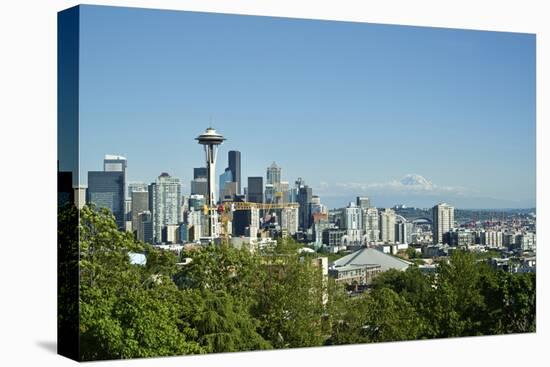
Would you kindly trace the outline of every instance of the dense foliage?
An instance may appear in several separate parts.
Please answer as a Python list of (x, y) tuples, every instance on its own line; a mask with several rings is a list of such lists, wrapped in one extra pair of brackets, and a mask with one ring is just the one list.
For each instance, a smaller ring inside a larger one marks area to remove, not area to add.
[[(427, 276), (414, 267), (404, 272), (388, 271), (375, 278), (371, 291), (352, 297), (344, 289), (322, 274), (312, 255), (298, 255), (296, 243), (283, 241), (270, 253), (260, 255), (224, 246), (210, 246), (182, 253), (182, 258), (191, 258), (190, 264), (179, 266), (175, 255), (136, 241), (131, 234), (119, 231), (110, 212), (84, 207), (80, 213), (79, 226), (80, 248), (80, 353), (83, 360), (142, 357), (358, 343), (524, 332), (535, 332), (535, 274), (512, 274), (493, 270), (467, 252), (456, 252), (447, 263), (441, 263), (437, 273)], [(128, 255), (133, 252), (147, 254), (147, 265), (131, 265)]]

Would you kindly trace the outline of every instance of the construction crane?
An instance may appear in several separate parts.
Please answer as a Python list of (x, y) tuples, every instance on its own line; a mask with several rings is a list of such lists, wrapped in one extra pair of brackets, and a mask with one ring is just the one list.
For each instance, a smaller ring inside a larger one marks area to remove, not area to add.
[(298, 208), (300, 204), (296, 203), (266, 203), (244, 202), (228, 202), (233, 211), (238, 210), (249, 210), (253, 208), (264, 210), (280, 209), (291, 208)]

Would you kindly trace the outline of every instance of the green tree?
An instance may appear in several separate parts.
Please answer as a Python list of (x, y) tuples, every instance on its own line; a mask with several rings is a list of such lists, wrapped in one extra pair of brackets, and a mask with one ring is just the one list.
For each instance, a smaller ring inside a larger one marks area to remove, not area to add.
[[(77, 265), (80, 271), (80, 283), (75, 293), (74, 282), (60, 280), (60, 302), (72, 295), (79, 296), (79, 314), (74, 306), (60, 304), (60, 323), (70, 325), (70, 314), (79, 316), (81, 357), (85, 360), (142, 357), (212, 352), (223, 352), (313, 346), (325, 344), (345, 344), (506, 333), (533, 332), (536, 328), (536, 274), (514, 274), (494, 270), (473, 254), (463, 251), (455, 251), (448, 261), (441, 261), (435, 275), (425, 275), (415, 266), (403, 272), (391, 270), (381, 274), (375, 279), (370, 290), (358, 296), (351, 296), (334, 279), (325, 279), (314, 259), (316, 255), (298, 254), (299, 244), (290, 239), (281, 240), (273, 251), (256, 254), (226, 246), (208, 246), (182, 254), (192, 260), (188, 265), (178, 267), (176, 255), (136, 241), (132, 235), (119, 230), (112, 215), (107, 210), (84, 207), (79, 216), (73, 205), (59, 211), (60, 258), (67, 262), (60, 267), (60, 276), (70, 276)], [(146, 265), (132, 265), (129, 258), (131, 252), (144, 253), (147, 257)]]
[(333, 332), (328, 344), (346, 344), (380, 342), (417, 339), (420, 335), (421, 329), (418, 317), (413, 307), (401, 296), (389, 288), (381, 288), (360, 296), (348, 298), (345, 302), (345, 310), (340, 320), (333, 325)]
[(270, 344), (257, 332), (258, 326), (258, 321), (251, 317), (248, 311), (240, 301), (221, 289), (214, 291), (207, 289), (189, 289), (183, 291), (184, 320), (188, 324), (197, 331), (197, 341), (209, 352), (225, 352), (258, 350), (271, 348)]
[(404, 271), (400, 271), (392, 269), (381, 274), (375, 278), (372, 285), (374, 289), (381, 290), (379, 289), (387, 288), (392, 290), (401, 296), (414, 308), (417, 315), (422, 337), (430, 337), (433, 300), (435, 295), (435, 291), (433, 287), (434, 279), (433, 275), (423, 274), (419, 268), (415, 267), (411, 267)]
[(196, 250), (189, 251), (182, 256), (192, 258), (191, 263), (181, 268), (182, 269), (175, 275), (176, 283), (182, 288), (207, 289), (213, 291), (221, 290), (226, 292), (239, 300), (249, 307), (256, 301), (256, 293), (260, 286), (262, 276), (263, 268), (260, 262), (260, 258), (251, 254), (245, 249), (240, 250), (225, 246), (216, 246), (212, 245)]
[(520, 333), (536, 331), (536, 277), (534, 273), (520, 274), (513, 274), (502, 271), (491, 271), (483, 275), (481, 286), (481, 291), (487, 306), (487, 314), (482, 324), (484, 334)]
[(449, 262), (440, 262), (436, 282), (436, 289), (432, 314), (433, 335), (437, 337), (451, 337), (481, 335), (481, 321), (485, 313), (485, 302), (480, 290), (479, 284), (481, 277), (480, 265), (472, 254), (458, 249), (452, 255)]
[[(321, 321), (323, 314), (323, 295), (324, 289), (322, 276), (319, 268), (315, 267), (310, 260), (298, 255), (294, 244), (290, 242), (282, 242), (274, 252), (260, 256), (251, 254), (246, 250), (239, 250), (224, 246), (208, 246), (199, 250), (191, 251), (184, 255), (192, 259), (191, 263), (182, 268), (175, 278), (182, 289), (197, 289), (226, 294), (225, 299), (231, 299), (259, 323), (252, 322), (248, 324), (258, 328), (258, 333), (275, 348), (318, 345), (322, 344), (323, 338)], [(238, 350), (248, 350), (246, 345)]]
[(504, 308), (503, 323), (505, 326), (504, 333), (515, 333), (536, 332), (536, 276), (534, 273), (518, 274), (508, 274), (502, 275), (505, 279), (503, 288), (505, 289), (503, 300)]
[[(138, 265), (132, 265), (129, 260), (129, 251), (143, 251), (144, 245), (135, 241), (132, 235), (118, 230), (113, 216), (107, 211), (84, 207), (80, 213), (80, 341), (81, 359), (86, 360), (161, 356), (205, 352), (194, 339), (196, 333), (182, 321), (181, 294), (165, 270), (154, 266), (149, 268)], [(158, 269), (160, 273), (152, 273)]]
[(325, 311), (323, 301), (326, 291), (321, 269), (313, 264), (310, 258), (298, 256), (295, 252), (286, 254), (277, 254), (263, 259), (263, 270), (258, 278), (262, 280), (257, 291), (257, 301), (251, 311), (254, 316), (260, 321), (260, 333), (276, 348), (286, 348), (322, 345), (324, 338), (322, 319)]

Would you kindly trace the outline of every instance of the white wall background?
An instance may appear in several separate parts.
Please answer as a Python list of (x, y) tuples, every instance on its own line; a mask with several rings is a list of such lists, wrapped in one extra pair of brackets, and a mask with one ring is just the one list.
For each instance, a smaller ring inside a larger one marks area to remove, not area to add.
[[(71, 361), (55, 354), (56, 324), (56, 12), (78, 3), (74, 1), (56, 0), (0, 1), (0, 275), (0, 366), (28, 365), (53, 366), (73, 365)], [(537, 122), (538, 264), (538, 333), (534, 335), (506, 336), (316, 348), (297, 350), (135, 360), (127, 362), (105, 362), (101, 365), (173, 366), (190, 365), (217, 366), (326, 365), (338, 365), (355, 363), (384, 366), (400, 363), (415, 366), (438, 364), (449, 366), (480, 365), (542, 365), (549, 333), (548, 319), (548, 254), (545, 243), (548, 239), (548, 193), (542, 189), (550, 186), (547, 172), (549, 151), (548, 146), (548, 105), (542, 101), (549, 101), (550, 34), (544, 1), (400, 0), (385, 1), (375, 5), (364, 1), (248, 0), (135, 0), (103, 1), (95, 0), (95, 4), (130, 6), (325, 19), (537, 33), (537, 82), (538, 101)]]

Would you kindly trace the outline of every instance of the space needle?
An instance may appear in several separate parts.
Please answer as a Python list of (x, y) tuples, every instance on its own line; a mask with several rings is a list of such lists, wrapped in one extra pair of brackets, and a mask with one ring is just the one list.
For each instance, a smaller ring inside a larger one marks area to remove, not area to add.
[(217, 216), (216, 213), (216, 199), (215, 194), (216, 190), (215, 186), (215, 173), (216, 157), (218, 146), (222, 144), (226, 140), (222, 135), (218, 134), (214, 128), (208, 127), (204, 133), (195, 138), (198, 142), (200, 144), (204, 146), (206, 157), (208, 194), (206, 199), (206, 203), (208, 210), (208, 237), (211, 239), (218, 237), (216, 221)]

